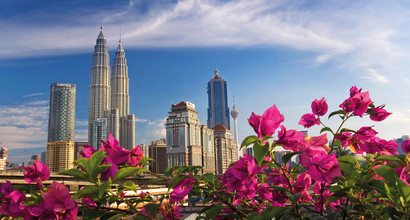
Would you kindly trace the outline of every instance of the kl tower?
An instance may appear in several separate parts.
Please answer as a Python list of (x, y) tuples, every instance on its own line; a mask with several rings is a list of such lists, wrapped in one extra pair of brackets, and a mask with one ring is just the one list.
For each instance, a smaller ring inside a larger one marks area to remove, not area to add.
[(239, 114), (239, 112), (236, 108), (235, 103), (235, 98), (233, 94), (233, 109), (230, 113), (232, 117), (234, 120), (234, 136), (236, 144), (236, 148), (237, 160), (239, 160), (239, 148), (238, 137), (237, 122), (237, 118)]

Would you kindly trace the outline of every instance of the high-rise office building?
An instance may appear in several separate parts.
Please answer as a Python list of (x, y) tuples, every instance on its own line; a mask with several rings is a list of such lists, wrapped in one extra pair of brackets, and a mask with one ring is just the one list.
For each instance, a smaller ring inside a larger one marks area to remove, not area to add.
[(99, 149), (99, 147), (103, 144), (99, 142), (101, 140), (105, 141), (107, 138), (108, 137), (107, 132), (108, 129), (106, 128), (108, 127), (106, 118), (102, 118), (94, 120), (93, 127), (93, 133), (92, 138), (93, 136), (93, 142), (92, 140), (93, 145), (90, 145), (95, 149)]
[(74, 137), (76, 94), (76, 85), (73, 84), (51, 83), (50, 96), (49, 121), (46, 163), (49, 167), (51, 172), (57, 172), (72, 168), (74, 159)]
[(89, 109), (89, 144), (95, 148), (99, 146), (99, 137), (94, 136), (97, 129), (93, 127), (97, 119), (99, 124), (102, 119), (107, 119), (106, 134), (102, 135), (108, 137), (110, 133), (118, 140), (120, 145), (127, 149), (131, 149), (135, 147), (135, 116), (129, 114), (129, 83), (127, 63), (124, 50), (120, 40), (114, 59), (114, 63), (112, 69), (112, 77), (109, 63), (109, 59), (107, 42), (104, 36), (102, 27), (94, 50), (93, 60), (93, 64), (91, 68), (90, 98)]
[(110, 74), (110, 70), (108, 49), (107, 40), (106, 40), (103, 32), (103, 28), (101, 26), (101, 30), (95, 44), (94, 51), (92, 62), (90, 86), (89, 91), (89, 114), (88, 137), (88, 141), (91, 146), (97, 146), (96, 139), (93, 135), (94, 133), (94, 120), (99, 119), (106, 118), (107, 111), (111, 108), (110, 97), (111, 99)]
[(177, 104), (172, 104), (170, 112), (165, 124), (166, 128), (167, 157), (167, 163), (168, 167), (182, 166), (186, 165), (197, 166), (202, 166), (202, 157), (201, 134), (201, 130), (200, 121), (198, 117), (198, 114), (195, 109), (195, 105), (189, 102), (184, 102), (184, 101)]
[(216, 68), (214, 72), (215, 75), (211, 78), (210, 82), (208, 82), (207, 90), (208, 96), (208, 115), (207, 124), (210, 129), (219, 124), (224, 126), (230, 130), (230, 125), (229, 112), (227, 94), (227, 84), (225, 80), (219, 74), (219, 70)]

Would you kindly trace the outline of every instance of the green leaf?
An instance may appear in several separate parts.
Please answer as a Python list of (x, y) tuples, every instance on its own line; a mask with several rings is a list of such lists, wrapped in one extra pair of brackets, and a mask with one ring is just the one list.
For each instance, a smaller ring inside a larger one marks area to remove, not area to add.
[(105, 194), (108, 189), (111, 188), (111, 178), (110, 178), (106, 181), (101, 185), (100, 184), (99, 195), (99, 199), (102, 199), (104, 194)]
[(298, 152), (290, 152), (285, 154), (282, 158), (283, 163), (286, 164), (293, 156), (304, 153), (300, 151)]
[(359, 162), (357, 160), (354, 156), (346, 155), (344, 156), (342, 156), (338, 158), (338, 161), (341, 163), (347, 163), (353, 165), (357, 167), (359, 166)]
[(328, 131), (332, 133), (333, 134), (334, 133), (332, 129), (328, 127), (325, 127), (321, 129), (320, 132), (321, 133), (326, 132), (324, 131)]
[(403, 163), (403, 162), (399, 157), (391, 155), (383, 155), (376, 157), (375, 161), (393, 161)]
[(215, 181), (215, 177), (214, 173), (206, 173), (202, 176), (204, 176), (204, 179), (206, 182), (211, 184), (214, 185)]
[(87, 180), (87, 174), (79, 169), (73, 168), (71, 169), (62, 171), (57, 174), (62, 175), (72, 176), (78, 178)]
[(336, 146), (341, 147), (342, 145), (340, 140), (338, 139), (336, 139), (332, 144), (332, 146)]
[(255, 142), (253, 146), (254, 156), (254, 157), (260, 167), (261, 165), (264, 160), (265, 156), (267, 156), (268, 152), (269, 152), (269, 148), (268, 143), (263, 146), (261, 146), (259, 142)]
[(390, 168), (392, 167), (385, 166), (381, 166), (375, 169), (375, 170), (377, 174), (378, 174), (385, 179), (391, 183), (395, 183), (398, 178), (398, 176), (394, 169)]
[(114, 177), (113, 182), (117, 182), (121, 180), (123, 180), (128, 177), (145, 172), (149, 172), (148, 171), (142, 168), (134, 167), (125, 167), (118, 170)]
[(349, 132), (353, 133), (357, 133), (357, 131), (350, 129), (346, 128), (342, 128), (340, 131), (340, 133)]
[(340, 163), (341, 168), (342, 170), (345, 174), (349, 174), (353, 176), (357, 176), (356, 177), (360, 175), (360, 174), (357, 169), (357, 167), (353, 165), (348, 163), (342, 163), (344, 162)]
[(405, 182), (400, 179), (397, 179), (397, 186), (398, 190), (406, 203), (405, 205), (408, 207), (410, 204), (410, 187)]
[(155, 214), (159, 212), (159, 210), (160, 204), (150, 203), (148, 204), (147, 204), (143, 207), (145, 207), (145, 211), (147, 212), (150, 217), (154, 217)]
[(175, 177), (170, 181), (168, 189), (171, 189), (172, 188), (184, 179), (189, 177), (185, 175), (180, 175)]
[(73, 195), (74, 196), (72, 197), (77, 199), (83, 197), (85, 195), (90, 195), (95, 194), (99, 192), (99, 190), (98, 186), (94, 185), (86, 185), (88, 186), (84, 186), (84, 188)]
[(373, 117), (375, 117), (375, 113), (374, 110), (373, 110), (369, 108), (370, 109), (367, 109), (366, 113), (372, 116)]
[(167, 167), (165, 170), (164, 174), (167, 176), (171, 176), (173, 173), (173, 167)]
[(123, 213), (116, 211), (112, 211), (114, 212), (109, 212), (100, 217), (100, 220), (112, 220), (121, 219), (119, 215)]
[(102, 173), (110, 167), (113, 165), (111, 163), (107, 163), (109, 164), (99, 165), (95, 168), (94, 173), (97, 174), (98, 177), (98, 174)]
[(130, 180), (128, 180), (124, 182), (123, 187), (133, 191), (136, 192), (137, 190), (136, 186), (134, 182)]
[(387, 183), (378, 179), (374, 179), (370, 180), (368, 184), (369, 184), (369, 186), (376, 190), (380, 193), (386, 197), (387, 197), (387, 193), (386, 188), (388, 188)]
[(265, 140), (267, 140), (274, 137), (270, 136), (264, 136), (261, 141), (262, 144), (263, 142), (264, 144)]
[(242, 143), (240, 149), (242, 149), (242, 148), (247, 146), (251, 144), (259, 141), (259, 138), (256, 136), (249, 136), (245, 138)]
[(96, 169), (101, 163), (104, 157), (104, 151), (96, 151), (88, 160), (88, 164), (85, 165), (87, 165), (85, 168), (87, 172), (90, 177), (90, 181), (95, 183), (97, 180), (97, 178), (99, 170), (96, 170)]
[(107, 213), (106, 212), (106, 211), (99, 210), (95, 209), (91, 209), (87, 207), (84, 206), (79, 208), (79, 211), (83, 211), (83, 216), (82, 216), (84, 220), (93, 220)]
[(330, 119), (332, 116), (337, 115), (341, 115), (345, 116), (346, 114), (347, 113), (343, 110), (339, 110), (335, 111), (329, 114), (328, 118)]
[(211, 220), (215, 219), (215, 218), (218, 214), (218, 213), (224, 209), (224, 206), (218, 203), (214, 204), (212, 204), (209, 209), (208, 209), (204, 212), (205, 216), (204, 220)]

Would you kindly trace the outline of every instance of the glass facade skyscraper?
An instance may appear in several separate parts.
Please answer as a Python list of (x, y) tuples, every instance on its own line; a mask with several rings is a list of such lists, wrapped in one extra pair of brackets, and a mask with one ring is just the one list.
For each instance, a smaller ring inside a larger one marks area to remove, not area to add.
[(219, 124), (224, 126), (230, 130), (230, 123), (228, 103), (227, 94), (227, 84), (225, 80), (219, 74), (219, 70), (215, 69), (214, 73), (214, 77), (208, 83), (207, 89), (208, 97), (208, 112), (207, 127), (212, 128)]
[(75, 112), (76, 100), (76, 85), (72, 84), (53, 83), (51, 84), (50, 95), (49, 119), (48, 134), (48, 142), (59, 141), (74, 141)]
[(73, 168), (74, 154), (75, 115), (76, 97), (76, 85), (72, 84), (52, 83), (50, 91), (50, 99), (49, 118), (48, 137), (46, 157), (46, 163), (52, 173)]

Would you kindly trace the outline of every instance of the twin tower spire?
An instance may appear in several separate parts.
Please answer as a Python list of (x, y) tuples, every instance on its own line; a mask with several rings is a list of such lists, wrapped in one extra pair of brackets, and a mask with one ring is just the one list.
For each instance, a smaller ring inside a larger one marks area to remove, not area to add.
[(94, 50), (91, 69), (91, 74), (89, 100), (89, 115), (88, 140), (90, 145), (97, 149), (101, 145), (100, 140), (105, 140), (111, 132), (114, 137), (118, 139), (121, 146), (131, 149), (135, 146), (135, 116), (129, 114), (129, 87), (128, 68), (124, 50), (120, 39), (115, 55), (111, 72), (107, 41), (104, 35), (102, 26), (98, 36)]

